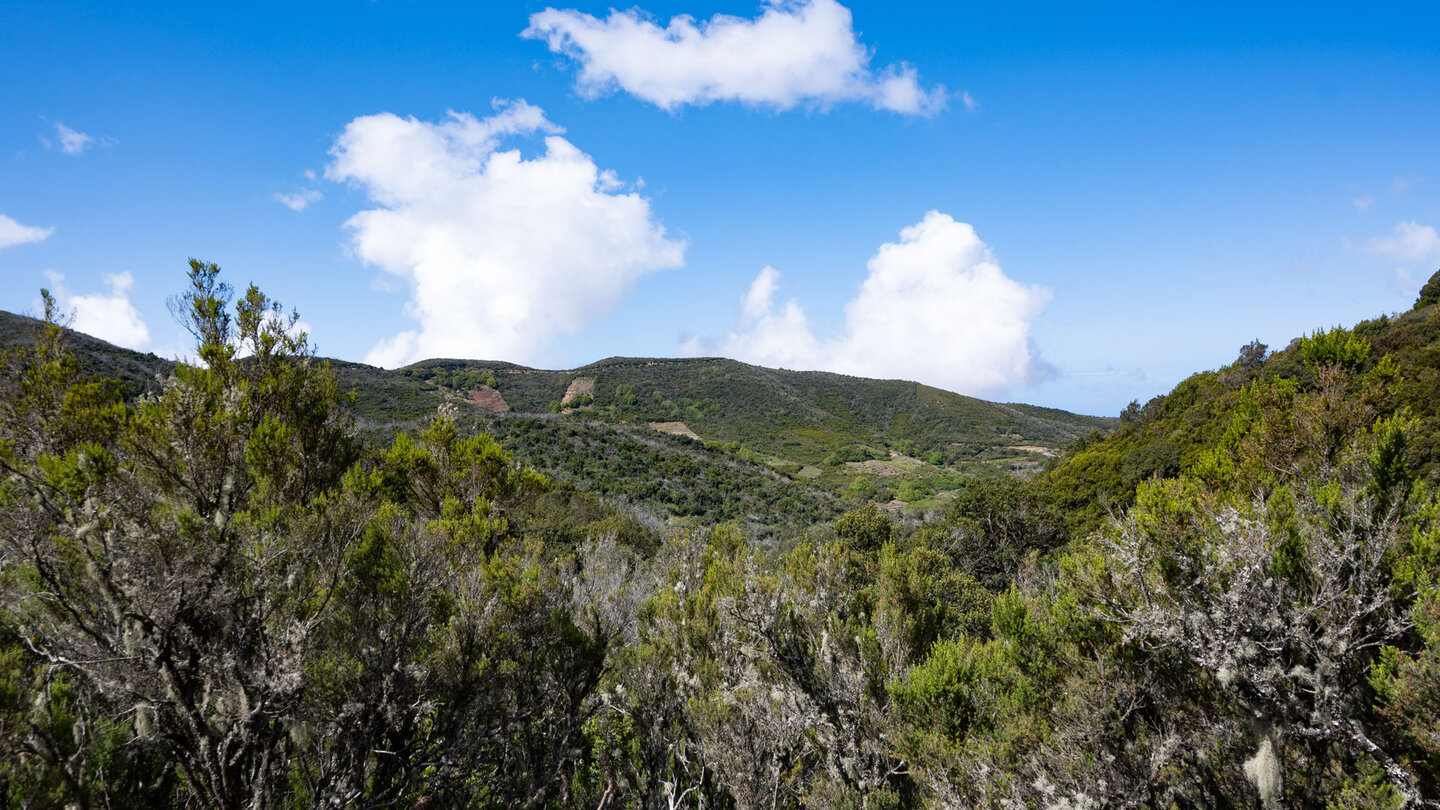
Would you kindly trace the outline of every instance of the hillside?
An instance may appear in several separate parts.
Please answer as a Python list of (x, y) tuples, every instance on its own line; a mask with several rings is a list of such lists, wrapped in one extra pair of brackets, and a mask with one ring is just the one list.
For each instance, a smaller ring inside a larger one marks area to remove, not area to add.
[[(430, 359), (399, 370), (398, 374), (464, 395), (482, 384), (499, 392), (511, 412), (563, 411), (601, 422), (632, 425), (649, 424), (691, 433), (704, 441), (747, 451), (777, 469), (835, 490), (868, 476), (886, 483), (914, 479), (933, 489), (955, 489), (959, 473), (1034, 471), (1046, 457), (1081, 437), (1113, 428), (1118, 421), (1027, 405), (993, 403), (906, 381), (869, 379), (824, 372), (802, 372), (762, 368), (727, 359), (672, 359), (612, 358), (569, 371), (541, 371), (504, 363)], [(567, 399), (573, 385), (590, 392)]]
[[(130, 397), (137, 396), (154, 384), (156, 374), (168, 373), (173, 365), (170, 361), (148, 353), (142, 353), (120, 347), (83, 333), (70, 331), (69, 344), (85, 374), (122, 381)], [(0, 349), (10, 349), (31, 345), (42, 327), (42, 322), (26, 316), (0, 311)]]
[[(539, 370), (502, 362), (444, 359), (423, 361), (392, 372), (356, 364), (336, 363), (341, 383), (358, 392), (357, 412), (373, 430), (429, 415), (438, 396), (487, 417), (491, 433), (514, 435), (510, 420), (553, 414), (601, 433), (618, 446), (632, 446), (649, 432), (680, 436), (680, 446), (765, 469), (765, 475), (857, 502), (868, 500), (929, 505), (946, 503), (974, 476), (1033, 474), (1075, 440), (1113, 428), (1119, 421), (1028, 405), (994, 403), (907, 381), (866, 379), (824, 372), (800, 372), (763, 368), (725, 359), (612, 358), (571, 370)], [(560, 440), (533, 444), (546, 458), (517, 447), (519, 458), (555, 475), (578, 462), (561, 463)], [(584, 464), (606, 479), (612, 477), (594, 466)]]
[[(1275, 352), (1257, 342), (1242, 347), (1236, 361), (1221, 368), (1197, 373), (1178, 384), (1172, 391), (1126, 409), (1112, 435), (1078, 443), (1040, 483), (1052, 492), (1059, 505), (1071, 515), (1074, 530), (1081, 534), (1097, 527), (1107, 515), (1124, 510), (1133, 502), (1138, 485), (1147, 480), (1197, 473), (1217, 452), (1233, 447), (1253, 414), (1274, 402), (1276, 387), (1292, 387), (1295, 393), (1313, 392), (1321, 387), (1315, 367), (1303, 354), (1305, 339), (1297, 338)], [(1332, 406), (1362, 409), (1354, 418), (1375, 419), (1403, 413), (1411, 422), (1405, 455), (1413, 472), (1432, 484), (1440, 471), (1440, 309), (1434, 298), (1422, 297), (1410, 311), (1362, 321), (1349, 330), (1337, 328), (1315, 332), (1333, 338), (1345, 336), (1368, 343), (1370, 352), (1354, 371), (1361, 374), (1378, 374), (1383, 364), (1394, 364), (1380, 389), (1361, 398), (1353, 393)]]
[[(569, 371), (543, 371), (500, 362), (433, 360), (392, 371), (339, 360), (330, 361), (341, 387), (356, 394), (353, 412), (362, 434), (373, 443), (388, 442), (398, 431), (418, 432), (442, 403), (451, 403), (475, 428), (494, 434), (520, 461), (584, 491), (630, 502), (665, 517), (775, 525), (824, 519), (865, 500), (923, 502), (947, 499), (975, 474), (1030, 473), (1072, 440), (1112, 427), (1117, 421), (1026, 405), (993, 403), (910, 382), (768, 369), (722, 359), (613, 358)], [(70, 342), (86, 373), (121, 379), (132, 397), (154, 385), (156, 375), (169, 373), (171, 362), (73, 332)], [(0, 312), (0, 345), (22, 345), (34, 339), (39, 321)]]

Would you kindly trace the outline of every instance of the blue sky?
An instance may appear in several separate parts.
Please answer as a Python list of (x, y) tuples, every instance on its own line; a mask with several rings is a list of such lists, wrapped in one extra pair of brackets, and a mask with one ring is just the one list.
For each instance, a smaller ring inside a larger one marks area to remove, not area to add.
[(597, 3), (354, 1), (295, 4), (58, 4), (7, 0), (0, 20), (0, 309), (30, 311), (42, 285), (58, 289), (82, 328), (160, 354), (186, 347), (163, 302), (181, 286), (187, 256), (218, 262), (236, 285), (252, 282), (300, 312), (322, 354), (393, 364), (442, 353), (566, 368), (613, 355), (726, 354), (762, 364), (912, 378), (979, 395), (1105, 414), (1167, 390), (1190, 372), (1227, 363), (1252, 338), (1277, 346), (1303, 331), (1406, 309), (1440, 259), (1440, 12), (1428, 4), (1134, 4), (1082, 9), (1029, 3), (649, 2), (619, 13)]

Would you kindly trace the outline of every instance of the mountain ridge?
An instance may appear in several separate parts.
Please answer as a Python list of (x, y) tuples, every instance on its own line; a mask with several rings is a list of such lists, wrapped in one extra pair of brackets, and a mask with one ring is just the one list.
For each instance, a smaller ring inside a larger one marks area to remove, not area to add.
[[(1081, 415), (1029, 404), (992, 402), (905, 380), (880, 380), (830, 372), (772, 369), (725, 358), (655, 358), (618, 356), (563, 370), (537, 369), (506, 361), (438, 358), (392, 370), (326, 357), (341, 388), (356, 393), (352, 412), (363, 434), (374, 443), (388, 442), (398, 431), (417, 432), (447, 402), (476, 429), (492, 433), (526, 464), (598, 494), (650, 504), (671, 517), (744, 518), (767, 524), (787, 519), (780, 505), (811, 520), (858, 501), (902, 502), (945, 500), (975, 475), (1030, 474), (1075, 441), (1118, 425), (1118, 419)], [(132, 399), (156, 386), (175, 364), (153, 354), (136, 352), (70, 329), (70, 344), (85, 373), (120, 379)], [(0, 345), (19, 346), (33, 340), (41, 321), (0, 311)], [(731, 503), (709, 497), (715, 482), (730, 480)], [(740, 495), (746, 480), (756, 483), (757, 492)]]
[(1117, 425), (1119, 419), (1082, 415), (1036, 405), (987, 401), (907, 380), (866, 378), (824, 371), (797, 371), (756, 366), (726, 358), (658, 358), (614, 357), (566, 370), (535, 369), (512, 363), (448, 358), (424, 360), (395, 371), (457, 391), (465, 386), (449, 383), (456, 376), (489, 374), (511, 408), (525, 413), (559, 409), (571, 381), (592, 377), (595, 387), (591, 412), (603, 420), (626, 422), (682, 422), (709, 441), (734, 442), (774, 457), (814, 464), (844, 446), (860, 443), (890, 449), (906, 441), (923, 453), (941, 452), (952, 463), (971, 453), (1004, 446), (1042, 446), (1055, 450), (1096, 430), (1105, 431)]

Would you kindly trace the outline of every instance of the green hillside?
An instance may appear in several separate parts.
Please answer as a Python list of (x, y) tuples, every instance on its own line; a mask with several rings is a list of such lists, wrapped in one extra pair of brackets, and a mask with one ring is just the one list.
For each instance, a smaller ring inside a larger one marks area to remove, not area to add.
[(492, 382), (513, 412), (558, 411), (571, 384), (578, 380), (593, 386), (593, 393), (563, 409), (586, 419), (618, 424), (679, 423), (706, 442), (744, 450), (785, 474), (799, 475), (833, 491), (856, 485), (856, 479), (872, 479), (859, 489), (884, 494), (910, 479), (927, 492), (957, 489), (964, 474), (1033, 471), (1051, 454), (1080, 437), (1112, 428), (1118, 421), (1032, 406), (993, 403), (906, 381), (868, 379), (824, 372), (800, 372), (762, 368), (726, 359), (670, 359), (612, 358), (569, 371), (544, 371), (484, 361), (427, 360), (400, 370), (399, 374), (462, 394), (479, 381)]
[[(154, 387), (156, 374), (168, 374), (173, 366), (172, 362), (148, 353), (142, 353), (123, 348), (83, 333), (71, 331), (69, 335), (69, 345), (85, 375), (118, 380), (123, 383), (128, 394), (132, 397)], [(42, 321), (26, 316), (0, 311), (0, 348), (7, 349), (29, 346), (34, 343), (43, 326)]]
[[(572, 370), (547, 372), (506, 363), (444, 359), (423, 361), (393, 372), (337, 363), (337, 376), (358, 393), (357, 413), (373, 424), (425, 417), (432, 396), (445, 396), (467, 405), (472, 392), (495, 389), (510, 411), (492, 418), (492, 431), (506, 433), (506, 421), (522, 414), (558, 414), (602, 431), (607, 424), (623, 430), (611, 436), (624, 444), (638, 435), (629, 429), (659, 426), (698, 438), (707, 450), (763, 465), (770, 475), (859, 502), (869, 500), (932, 504), (948, 502), (974, 475), (1031, 474), (1073, 440), (1116, 426), (1117, 419), (1086, 416), (1036, 406), (993, 403), (906, 381), (868, 379), (823, 372), (801, 372), (762, 368), (727, 359), (612, 358)], [(522, 459), (552, 473), (560, 468), (516, 449)], [(577, 381), (588, 393), (566, 400), (566, 394)]]
[[(1323, 389), (1316, 363), (1305, 358), (1306, 340), (1299, 338), (1273, 353), (1256, 342), (1242, 348), (1236, 361), (1219, 369), (1193, 374), (1168, 393), (1128, 407), (1112, 435), (1078, 443), (1042, 482), (1070, 515), (1078, 533), (1096, 528), (1107, 515), (1126, 509), (1133, 501), (1138, 486), (1145, 481), (1201, 472), (1219, 451), (1228, 451), (1241, 442), (1264, 408), (1279, 407), (1279, 401)], [(1369, 352), (1354, 371), (1362, 375), (1383, 375), (1385, 380), (1372, 379), (1364, 389), (1330, 393), (1339, 400), (1328, 407), (1355, 410), (1350, 419), (1365, 421), (1403, 413), (1411, 419), (1406, 457), (1413, 471), (1426, 481), (1434, 481), (1440, 469), (1440, 307), (1424, 299), (1408, 312), (1359, 322), (1349, 331), (1338, 328), (1315, 333), (1329, 340), (1351, 339), (1369, 344)]]
[[(355, 392), (352, 415), (363, 438), (381, 445), (403, 431), (418, 432), (446, 402), (475, 429), (492, 433), (521, 462), (587, 492), (633, 504), (666, 519), (729, 520), (768, 526), (824, 520), (867, 500), (931, 503), (949, 498), (974, 476), (1034, 472), (1049, 455), (1079, 437), (1113, 426), (1117, 421), (1032, 406), (997, 404), (910, 382), (761, 368), (730, 360), (613, 358), (570, 371), (543, 371), (505, 363), (450, 360), (427, 361), (394, 371), (338, 360), (329, 361), (341, 389)], [(75, 332), (70, 343), (84, 373), (121, 380), (132, 398), (156, 385), (157, 375), (168, 375), (174, 364)], [(15, 346), (32, 342), (41, 322), (0, 312), (0, 343)], [(500, 414), (473, 401), (471, 392), (494, 387), (510, 409)], [(560, 406), (576, 379), (593, 383), (592, 393)], [(668, 435), (649, 426), (665, 422), (692, 435)]]

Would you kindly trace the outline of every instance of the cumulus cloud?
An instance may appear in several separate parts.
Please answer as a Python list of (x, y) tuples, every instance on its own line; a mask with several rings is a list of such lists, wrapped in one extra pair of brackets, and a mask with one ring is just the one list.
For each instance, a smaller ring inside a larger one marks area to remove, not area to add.
[(901, 231), (899, 242), (883, 244), (869, 261), (867, 278), (845, 309), (845, 325), (840, 334), (826, 340), (816, 336), (803, 309), (793, 300), (778, 308), (773, 301), (780, 275), (770, 266), (761, 271), (742, 300), (740, 324), (735, 331), (715, 340), (693, 339), (682, 346), (682, 354), (727, 356), (761, 365), (824, 370), (873, 377), (910, 379), (968, 394), (994, 395), (1013, 385), (1034, 382), (1048, 371), (1030, 345), (1029, 330), (1052, 296), (1048, 289), (1020, 284), (1006, 276), (972, 226), (933, 210), (920, 222)]
[(24, 225), (7, 216), (0, 214), (0, 250), (22, 244), (41, 241), (49, 237), (53, 233), (54, 227), (44, 228)]
[(118, 345), (140, 351), (147, 350), (150, 342), (149, 330), (140, 314), (128, 299), (128, 292), (134, 281), (130, 273), (105, 274), (101, 277), (110, 292), (85, 295), (75, 295), (68, 289), (63, 274), (48, 269), (44, 274), (51, 284), (52, 292), (61, 311), (73, 314), (72, 328)]
[[(565, 139), (539, 108), (523, 102), (496, 102), (496, 114), (483, 119), (459, 112), (436, 124), (386, 113), (351, 120), (333, 146), (325, 177), (359, 186), (377, 207), (354, 214), (346, 223), (355, 255), (400, 280), (411, 292), (406, 311), (420, 326), (379, 342), (366, 357), (369, 363), (392, 367), (428, 357), (448, 356), (532, 362), (554, 336), (575, 332), (612, 309), (644, 274), (683, 265), (684, 242), (670, 238), (653, 217), (648, 200), (624, 189), (613, 173), (601, 171), (591, 158)], [(507, 138), (543, 134), (544, 152), (526, 159), (518, 149), (501, 149)]]
[(860, 101), (877, 108), (907, 114), (931, 115), (945, 107), (944, 87), (921, 88), (915, 69), (903, 64), (872, 70), (869, 50), (859, 42), (849, 10), (834, 0), (768, 0), (754, 20), (719, 14), (702, 23), (687, 15), (676, 16), (662, 29), (642, 10), (612, 11), (604, 20), (578, 11), (549, 8), (533, 15), (522, 36), (544, 41), (552, 52), (568, 56), (580, 65), (577, 88), (592, 98), (619, 88), (666, 110), (726, 100), (787, 110), (803, 103), (823, 107), (837, 102)]
[(305, 189), (290, 193), (277, 192), (273, 195), (275, 200), (293, 211), (299, 212), (305, 210), (308, 206), (322, 198), (322, 193), (316, 189)]
[(780, 274), (774, 267), (766, 266), (755, 279), (742, 301), (741, 310), (741, 326), (752, 324), (763, 317), (771, 310), (773, 297), (779, 285)]
[(1379, 254), (1396, 261), (1405, 262), (1429, 262), (1440, 261), (1440, 237), (1433, 226), (1423, 226), (1414, 221), (1398, 222), (1390, 236), (1372, 238), (1363, 244), (1367, 251)]

